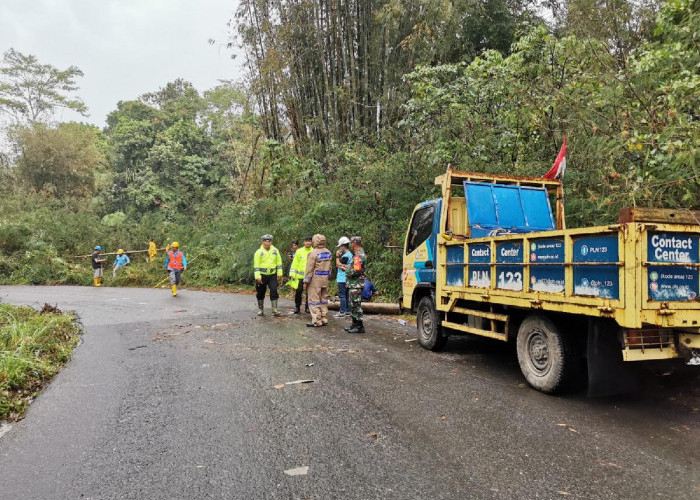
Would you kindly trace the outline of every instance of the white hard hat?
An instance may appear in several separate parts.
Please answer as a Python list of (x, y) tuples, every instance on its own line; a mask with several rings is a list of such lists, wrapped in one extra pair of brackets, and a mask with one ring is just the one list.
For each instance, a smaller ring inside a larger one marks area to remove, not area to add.
[(350, 242), (349, 238), (345, 236), (343, 236), (339, 238), (338, 242), (337, 247), (339, 247), (342, 245), (348, 245)]

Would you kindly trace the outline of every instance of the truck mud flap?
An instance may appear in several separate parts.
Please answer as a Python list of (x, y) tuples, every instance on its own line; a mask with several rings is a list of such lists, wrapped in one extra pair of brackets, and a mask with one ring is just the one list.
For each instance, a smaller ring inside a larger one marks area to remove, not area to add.
[(613, 323), (599, 320), (590, 320), (588, 328), (587, 357), (588, 379), (588, 396), (597, 397), (636, 392), (639, 386), (638, 381), (634, 374), (623, 361), (621, 348), (616, 334), (617, 325)]

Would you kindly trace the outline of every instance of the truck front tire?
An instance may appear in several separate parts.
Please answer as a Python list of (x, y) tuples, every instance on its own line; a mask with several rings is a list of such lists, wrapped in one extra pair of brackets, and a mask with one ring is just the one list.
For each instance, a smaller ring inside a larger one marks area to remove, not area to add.
[(534, 388), (545, 393), (553, 393), (562, 389), (574, 365), (573, 352), (567, 338), (562, 334), (553, 321), (542, 315), (530, 315), (522, 323), (518, 331), (517, 340), (517, 356), (521, 370), (527, 381)]
[(417, 332), (420, 345), (425, 348), (432, 351), (438, 351), (445, 347), (447, 337), (442, 335), (439, 317), (433, 301), (431, 297), (427, 296), (420, 300), (417, 310)]

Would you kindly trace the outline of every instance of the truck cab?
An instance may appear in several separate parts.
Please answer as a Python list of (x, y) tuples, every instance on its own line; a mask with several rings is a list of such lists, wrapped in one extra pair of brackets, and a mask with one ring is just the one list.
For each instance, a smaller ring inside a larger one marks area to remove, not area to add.
[(436, 280), (437, 239), (439, 233), (440, 217), (442, 206), (442, 200), (438, 198), (420, 203), (414, 210), (407, 233), (404, 248), (402, 279), (402, 308), (413, 309), (418, 305), (415, 301), (426, 295), (430, 295), (435, 288)]

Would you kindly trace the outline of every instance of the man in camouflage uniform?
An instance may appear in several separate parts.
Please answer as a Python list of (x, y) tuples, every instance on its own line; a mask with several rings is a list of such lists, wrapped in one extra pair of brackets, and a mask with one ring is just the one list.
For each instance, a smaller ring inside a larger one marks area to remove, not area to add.
[(347, 277), (347, 286), (349, 290), (352, 325), (344, 329), (350, 333), (364, 333), (365, 331), (363, 324), (363, 312), (361, 306), (361, 294), (364, 286), (365, 278), (366, 256), (362, 244), (362, 239), (358, 236), (353, 236), (350, 240), (353, 257), (347, 267), (346, 273)]

